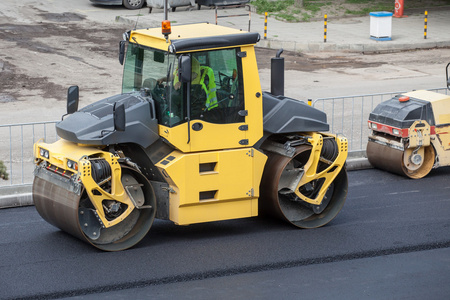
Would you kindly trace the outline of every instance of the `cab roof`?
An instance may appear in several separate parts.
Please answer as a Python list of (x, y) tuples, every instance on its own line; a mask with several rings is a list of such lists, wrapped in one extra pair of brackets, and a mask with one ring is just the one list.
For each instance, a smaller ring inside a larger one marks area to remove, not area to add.
[(155, 28), (151, 28), (131, 31), (130, 36), (130, 42), (136, 43), (150, 47), (160, 49), (164, 51), (179, 52), (197, 51), (202, 50), (256, 44), (259, 40), (261, 36), (257, 33), (252, 33), (217, 25), (206, 23), (199, 23), (195, 24), (172, 26), (172, 31), (167, 42), (161, 31), (161, 27)]

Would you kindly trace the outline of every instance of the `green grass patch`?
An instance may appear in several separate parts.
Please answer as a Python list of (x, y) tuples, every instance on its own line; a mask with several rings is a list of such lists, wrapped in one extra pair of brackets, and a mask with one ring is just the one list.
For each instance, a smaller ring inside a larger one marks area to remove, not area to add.
[(275, 14), (276, 18), (279, 19), (284, 20), (288, 22), (298, 22), (300, 21), (299, 18), (298, 18), (291, 14), (283, 13), (279, 13)]
[(376, 1), (368, 0), (347, 0), (344, 2), (354, 4), (366, 4), (371, 2), (375, 2)]
[[(303, 0), (303, 6), (299, 7), (294, 0), (276, 0), (272, 1), (266, 0), (252, 0), (251, 4), (256, 7), (257, 14), (263, 14), (267, 11), (272, 16), (280, 20), (284, 20), (290, 22), (309, 21), (322, 18), (323, 14), (327, 14), (329, 18), (351, 16), (363, 16), (375, 11), (387, 11), (394, 12), (394, 0), (337, 0), (333, 1), (327, 0)], [(405, 0), (405, 9), (412, 8), (421, 8), (426, 9), (435, 6), (439, 6), (450, 5), (450, 0)]]
[[(361, 10), (351, 10), (347, 9), (345, 12), (346, 14), (353, 15), (366, 15), (370, 13), (370, 12), (379, 11), (393, 11), (394, 9), (394, 4), (390, 5), (386, 4), (376, 4), (376, 5), (360, 9)], [(363, 0), (358, 0), (360, 1), (362, 1)], [(357, 0), (353, 0), (356, 1), (358, 1)], [(349, 1), (351, 0), (347, 0)]]
[(287, 9), (289, 7), (293, 5), (294, 5), (294, 0), (284, 0), (276, 1), (260, 0), (256, 0), (251, 2), (251, 4), (255, 6), (257, 8), (257, 12), (258, 14), (262, 14), (265, 12), (280, 12)]

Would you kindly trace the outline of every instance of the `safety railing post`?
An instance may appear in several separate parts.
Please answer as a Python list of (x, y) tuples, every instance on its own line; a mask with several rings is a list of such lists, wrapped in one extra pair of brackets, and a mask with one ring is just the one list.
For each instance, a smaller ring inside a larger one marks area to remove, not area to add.
[(9, 151), (10, 165), (9, 177), (10, 179), (10, 184), (12, 184), (12, 180), (13, 176), (12, 172), (12, 129), (10, 126), (9, 131), (9, 139), (10, 147)]
[(24, 151), (23, 144), (24, 146), (23, 133), (23, 125), (20, 126), (21, 130), (21, 162), (22, 178), (21, 182), (23, 185), (24, 181), (24, 175), (23, 177), (24, 171)]
[(428, 11), (425, 11), (424, 24), (424, 39), (427, 39), (427, 27), (428, 15)]
[(264, 39), (267, 39), (267, 18), (268, 14), (269, 13), (265, 12), (265, 16), (264, 27)]

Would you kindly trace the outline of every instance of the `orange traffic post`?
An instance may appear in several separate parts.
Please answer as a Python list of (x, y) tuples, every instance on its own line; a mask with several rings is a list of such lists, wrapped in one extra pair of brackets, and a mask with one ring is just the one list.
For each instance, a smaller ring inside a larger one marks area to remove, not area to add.
[(325, 14), (324, 17), (324, 43), (326, 43), (327, 39), (327, 14)]
[(428, 13), (429, 12), (425, 11), (424, 26), (424, 39), (427, 39), (427, 25)]
[(398, 18), (407, 17), (406, 15), (403, 15), (404, 9), (404, 0), (395, 0), (395, 12), (394, 17)]

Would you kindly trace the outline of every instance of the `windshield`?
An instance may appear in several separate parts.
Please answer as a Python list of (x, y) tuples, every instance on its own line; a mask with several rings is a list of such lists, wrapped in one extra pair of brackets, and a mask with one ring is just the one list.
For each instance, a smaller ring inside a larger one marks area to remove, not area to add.
[(122, 89), (122, 93), (145, 90), (154, 99), (158, 123), (167, 126), (173, 126), (179, 124), (184, 118), (185, 114), (185, 110), (182, 104), (182, 97), (180, 89), (174, 89), (173, 82), (174, 73), (177, 69), (178, 60), (175, 55), (155, 49), (142, 46), (137, 44), (129, 43), (125, 62)]
[(137, 92), (143, 92), (152, 98), (155, 104), (156, 115), (159, 124), (170, 127), (178, 125), (189, 120), (201, 120), (215, 124), (238, 123), (245, 122), (245, 116), (241, 113), (245, 108), (244, 101), (242, 63), (238, 54), (241, 50), (237, 48), (193, 52), (189, 55), (191, 63), (191, 81), (182, 83), (178, 77), (178, 57), (174, 54), (136, 44), (129, 43), (125, 63), (122, 89), (122, 93)]

